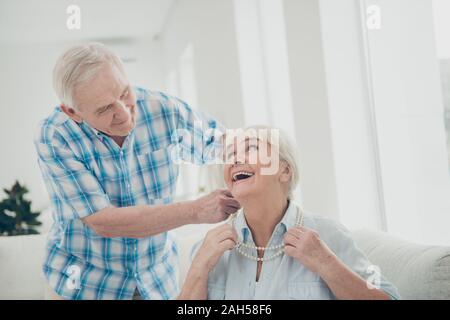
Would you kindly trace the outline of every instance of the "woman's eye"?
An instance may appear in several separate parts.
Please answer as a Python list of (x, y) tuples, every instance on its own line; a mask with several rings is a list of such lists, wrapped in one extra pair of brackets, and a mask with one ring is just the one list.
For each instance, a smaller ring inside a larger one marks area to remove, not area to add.
[(256, 150), (258, 150), (258, 146), (256, 145), (250, 145), (247, 147), (247, 151)]

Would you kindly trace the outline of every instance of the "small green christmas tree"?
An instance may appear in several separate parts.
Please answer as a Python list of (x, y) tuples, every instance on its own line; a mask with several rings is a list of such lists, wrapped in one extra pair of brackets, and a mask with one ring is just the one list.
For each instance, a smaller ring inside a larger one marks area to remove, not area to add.
[(4, 191), (8, 197), (0, 202), (0, 236), (4, 235), (8, 236), (21, 235), (38, 234), (39, 232), (33, 228), (42, 224), (37, 219), (41, 212), (31, 212), (31, 201), (24, 199), (24, 195), (28, 193), (28, 189), (17, 181), (10, 190), (4, 189)]

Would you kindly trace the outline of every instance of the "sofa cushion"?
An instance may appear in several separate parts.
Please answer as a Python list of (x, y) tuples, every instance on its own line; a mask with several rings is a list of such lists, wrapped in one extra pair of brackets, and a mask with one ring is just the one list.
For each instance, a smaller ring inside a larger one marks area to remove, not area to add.
[(357, 244), (365, 253), (370, 261), (381, 269), (382, 274), (397, 287), (402, 299), (450, 299), (450, 247), (420, 245), (399, 239), (386, 233), (365, 229), (353, 231), (353, 237)]
[(45, 251), (46, 239), (46, 235), (38, 235), (6, 236), (0, 237), (0, 299), (44, 299), (44, 288), (45, 282), (42, 267)]

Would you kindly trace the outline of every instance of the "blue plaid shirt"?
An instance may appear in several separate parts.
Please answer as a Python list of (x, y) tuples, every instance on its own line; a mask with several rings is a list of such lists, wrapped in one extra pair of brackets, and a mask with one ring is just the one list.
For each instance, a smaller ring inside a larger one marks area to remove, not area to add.
[(220, 148), (219, 136), (224, 129), (217, 122), (193, 110), (181, 100), (156, 92), (136, 88), (136, 124), (121, 148), (109, 137), (84, 123), (79, 124), (72, 120), (57, 107), (51, 115), (40, 123), (35, 143), (38, 154), (38, 160), (50, 198), (54, 222), (48, 237), (47, 253), (43, 269), (50, 287), (60, 296), (70, 299), (131, 299), (136, 288), (145, 299), (173, 299), (178, 293), (178, 262), (176, 245), (167, 232), (140, 239), (115, 237), (111, 238), (102, 237), (82, 222), (82, 218), (95, 213), (108, 206), (125, 207), (145, 204), (150, 205), (171, 203), (174, 196), (178, 170), (174, 155), (201, 165), (213, 159), (215, 154), (210, 150)]

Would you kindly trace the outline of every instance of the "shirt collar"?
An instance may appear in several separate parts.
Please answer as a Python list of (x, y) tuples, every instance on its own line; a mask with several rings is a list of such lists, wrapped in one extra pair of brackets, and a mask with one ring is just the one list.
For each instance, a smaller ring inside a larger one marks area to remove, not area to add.
[[(84, 124), (88, 127), (93, 131), (96, 136), (103, 137), (104, 135), (103, 133), (96, 129), (86, 124)], [(84, 121), (83, 123), (85, 123)]]
[[(102, 132), (92, 127), (85, 122), (84, 121), (79, 125), (83, 126), (89, 130), (102, 141), (106, 138), (104, 137), (109, 137), (109, 136)], [(136, 124), (131, 130), (129, 134), (128, 135), (126, 140), (131, 140), (135, 130)]]
[(88, 130), (101, 140), (103, 141), (103, 140), (106, 136), (105, 134), (94, 128), (89, 125), (85, 122), (84, 121), (79, 125), (82, 126)]
[[(297, 221), (297, 211), (300, 210), (298, 204), (291, 200), (289, 200), (288, 207), (283, 217), (280, 222), (276, 225), (274, 229), (274, 233), (283, 234), (289, 229), (295, 226)], [(241, 209), (237, 214), (236, 219), (234, 224), (236, 229), (242, 236), (244, 242), (246, 241), (250, 233), (250, 229), (248, 226), (243, 209)]]

